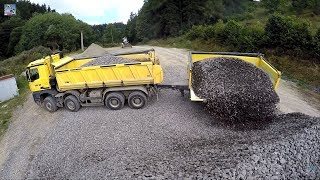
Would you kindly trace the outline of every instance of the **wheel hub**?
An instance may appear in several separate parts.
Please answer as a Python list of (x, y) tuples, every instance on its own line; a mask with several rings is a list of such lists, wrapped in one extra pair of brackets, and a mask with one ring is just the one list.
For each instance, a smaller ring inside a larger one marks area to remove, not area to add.
[(142, 103), (142, 99), (141, 101), (140, 97), (136, 97), (133, 99), (133, 103), (137, 106), (140, 106)]
[(51, 103), (46, 103), (46, 108), (50, 110), (52, 110), (52, 106)]
[(71, 101), (70, 100), (67, 104), (67, 105), (70, 110), (74, 110), (75, 108), (75, 104)]
[(114, 98), (110, 100), (110, 105), (113, 107), (118, 107), (119, 105), (119, 100)]

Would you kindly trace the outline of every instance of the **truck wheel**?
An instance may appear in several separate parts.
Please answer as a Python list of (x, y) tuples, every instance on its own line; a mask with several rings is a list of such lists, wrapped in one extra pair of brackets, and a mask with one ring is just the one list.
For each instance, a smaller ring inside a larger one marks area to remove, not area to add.
[(109, 109), (114, 110), (118, 110), (122, 108), (123, 108), (125, 101), (125, 97), (122, 93), (118, 92), (113, 92), (109, 94), (108, 94), (105, 99), (105, 104)]
[(147, 99), (146, 95), (142, 92), (138, 91), (133, 91), (135, 92), (130, 93), (128, 99), (128, 103), (130, 107), (130, 108), (135, 109), (139, 109), (144, 107), (147, 101)]
[(50, 112), (54, 112), (57, 111), (58, 107), (57, 107), (55, 99), (51, 96), (49, 96), (45, 98), (43, 102), (44, 108)]
[(73, 112), (77, 112), (80, 108), (81, 106), (77, 98), (73, 95), (70, 95), (66, 97), (64, 101), (65, 108), (70, 111)]

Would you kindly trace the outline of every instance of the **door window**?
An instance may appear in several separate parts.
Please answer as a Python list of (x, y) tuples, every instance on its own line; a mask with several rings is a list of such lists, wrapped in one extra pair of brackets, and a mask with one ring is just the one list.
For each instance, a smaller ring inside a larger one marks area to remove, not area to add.
[(37, 68), (33, 68), (35, 69), (30, 69), (30, 78), (31, 82), (36, 80), (39, 79), (39, 73)]

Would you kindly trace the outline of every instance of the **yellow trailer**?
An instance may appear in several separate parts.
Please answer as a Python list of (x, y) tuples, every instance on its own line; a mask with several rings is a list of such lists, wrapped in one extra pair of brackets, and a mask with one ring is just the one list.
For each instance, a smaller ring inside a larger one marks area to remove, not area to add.
[(48, 111), (53, 112), (59, 108), (64, 106), (71, 111), (78, 111), (81, 106), (86, 106), (105, 105), (109, 108), (115, 110), (123, 108), (126, 99), (131, 108), (139, 109), (145, 106), (147, 99), (155, 91), (155, 86), (163, 81), (163, 72), (161, 66), (156, 64), (154, 50), (147, 52), (140, 52), (128, 54), (122, 54), (117, 56), (131, 57), (135, 57), (136, 60), (143, 57), (142, 62), (136, 62), (121, 64), (113, 64), (98, 66), (85, 67), (81, 68), (82, 65), (93, 60), (95, 58), (78, 59), (74, 59), (70, 57), (63, 57), (59, 54), (48, 56), (42, 59), (30, 63), (27, 68), (27, 76), (29, 83), (30, 90), (33, 92), (33, 96), (36, 103), (45, 107)]
[(265, 60), (264, 55), (259, 53), (242, 53), (222, 52), (190, 52), (189, 56), (188, 65), (188, 87), (190, 91), (190, 100), (193, 101), (200, 101), (202, 102), (207, 100), (203, 99), (202, 99), (197, 96), (194, 92), (192, 86), (192, 69), (193, 63), (204, 60), (210, 58), (224, 57), (237, 58), (252, 64), (261, 69), (268, 74), (274, 86), (275, 90), (277, 89), (280, 81), (281, 73), (280, 71), (279, 71), (269, 63)]

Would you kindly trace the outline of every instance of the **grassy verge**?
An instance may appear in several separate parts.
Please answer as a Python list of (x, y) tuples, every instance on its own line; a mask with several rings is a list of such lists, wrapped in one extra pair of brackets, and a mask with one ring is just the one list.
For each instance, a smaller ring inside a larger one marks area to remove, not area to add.
[(0, 137), (3, 135), (9, 125), (13, 112), (17, 106), (22, 105), (25, 100), (28, 93), (28, 83), (25, 76), (20, 76), (23, 71), (24, 71), (26, 67), (30, 62), (43, 57), (51, 53), (50, 49), (43, 47), (36, 47), (29, 50), (21, 53), (15, 56), (2, 61), (0, 61), (0, 76), (11, 74), (15, 75), (17, 81), (17, 85), (19, 89), (19, 95), (14, 98), (4, 102), (0, 103)]
[(320, 64), (313, 63), (309, 61), (308, 60), (295, 58), (296, 57), (285, 56), (267, 55), (267, 60), (282, 72), (284, 78), (288, 79), (294, 82), (298, 85), (303, 88), (314, 90), (316, 90), (316, 88), (320, 88)]
[(192, 50), (197, 51), (227, 51), (227, 48), (220, 46), (212, 39), (205, 41), (198, 39), (191, 41), (186, 38), (182, 36), (181, 37), (162, 39), (152, 40), (146, 43), (149, 45), (155, 46), (170, 47), (180, 48)]
[(19, 96), (17, 96), (14, 98), (10, 100), (0, 103), (0, 137), (3, 135), (7, 128), (10, 122), (13, 112), (16, 108), (17, 106), (22, 105), (26, 98), (26, 96), (28, 93), (28, 83), (25, 77), (21, 76), (17, 78), (17, 85), (19, 89)]
[[(280, 56), (276, 54), (272, 51), (268, 51), (266, 54), (266, 59), (279, 70), (283, 73), (283, 77), (297, 83), (301, 87), (307, 89), (315, 90), (316, 88), (320, 88), (320, 64), (313, 63), (308, 60), (289, 56)], [(188, 40), (182, 36), (181, 37), (171, 38), (166, 39), (152, 40), (146, 43), (149, 45), (159, 46), (166, 47), (185, 48), (190, 50), (203, 51), (217, 51), (215, 52), (224, 51), (233, 51), (225, 47), (221, 46), (213, 40), (206, 40), (206, 41), (198, 39), (192, 41)]]

